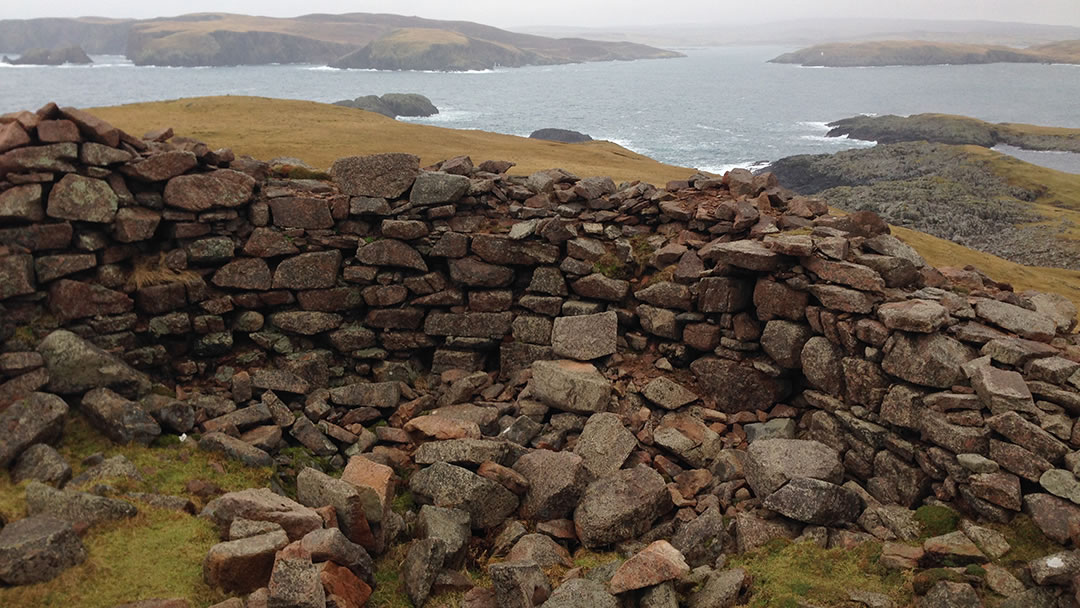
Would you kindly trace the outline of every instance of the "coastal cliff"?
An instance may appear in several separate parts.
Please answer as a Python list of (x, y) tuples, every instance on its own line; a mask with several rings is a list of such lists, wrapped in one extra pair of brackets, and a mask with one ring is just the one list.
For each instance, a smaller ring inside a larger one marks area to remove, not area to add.
[(471, 22), (434, 20), (395, 15), (356, 13), (338, 15), (316, 14), (287, 19), (218, 13), (200, 13), (176, 17), (134, 21), (113, 21), (93, 19), (0, 20), (0, 48), (17, 51), (80, 44), (91, 53), (123, 53), (138, 65), (187, 66), (222, 66), (279, 63), (314, 63), (346, 68), (449, 71), (488, 69), (495, 67), (599, 61), (678, 57), (682, 54), (643, 45), (623, 42), (600, 42), (574, 38), (558, 39), (516, 33)]
[(953, 65), (999, 63), (1080, 63), (1080, 41), (1065, 41), (1025, 48), (1019, 48), (991, 45), (960, 44), (918, 40), (890, 40), (869, 42), (820, 44), (780, 55), (769, 62), (822, 67), (855, 67)]

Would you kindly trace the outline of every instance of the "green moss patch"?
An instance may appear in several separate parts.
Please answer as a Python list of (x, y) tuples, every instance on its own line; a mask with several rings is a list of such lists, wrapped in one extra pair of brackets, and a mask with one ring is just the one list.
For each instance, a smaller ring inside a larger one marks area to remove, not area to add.
[(922, 531), (922, 539), (943, 535), (958, 530), (960, 515), (952, 509), (944, 506), (936, 505), (925, 505), (918, 508), (915, 513), (915, 518), (920, 524)]
[(0, 604), (8, 608), (50, 607), (112, 608), (120, 604), (144, 599), (182, 597), (188, 599), (193, 606), (201, 608), (227, 599), (223, 593), (207, 586), (202, 580), (202, 562), (208, 549), (219, 540), (211, 522), (187, 514), (158, 510), (140, 504), (140, 515), (130, 520), (97, 526), (84, 540), (89, 555), (86, 562), (65, 572), (52, 581), (34, 585), (0, 589)]
[[(49, 582), (28, 586), (0, 589), (0, 606), (7, 608), (37, 608), (45, 606), (91, 608), (106, 608), (143, 599), (181, 597), (200, 608), (222, 601), (227, 596), (203, 583), (202, 562), (209, 548), (220, 540), (211, 522), (185, 513), (156, 509), (135, 501), (141, 513), (133, 519), (94, 526), (83, 539), (88, 552), (88, 560)], [(272, 472), (267, 468), (250, 468), (216, 454), (199, 451), (194, 439), (180, 440), (175, 436), (162, 436), (151, 447), (115, 444), (95, 430), (81, 415), (73, 414), (68, 420), (58, 449), (77, 474), (88, 468), (81, 463), (88, 456), (99, 453), (107, 457), (122, 455), (135, 464), (143, 480), (107, 480), (119, 490), (184, 496), (198, 504), (202, 501), (188, 493), (185, 486), (193, 479), (207, 480), (228, 491), (267, 486)], [(12, 484), (9, 472), (0, 472), (0, 512), (8, 521), (26, 516), (25, 487), (28, 483)]]
[(881, 553), (881, 543), (867, 542), (853, 549), (824, 549), (811, 542), (795, 543), (779, 539), (753, 552), (738, 556), (731, 560), (730, 566), (745, 568), (753, 579), (753, 594), (749, 606), (756, 608), (768, 608), (806, 604), (825, 606), (847, 605), (850, 590), (859, 590), (885, 594), (899, 606), (912, 605), (911, 571), (888, 570), (877, 563)]

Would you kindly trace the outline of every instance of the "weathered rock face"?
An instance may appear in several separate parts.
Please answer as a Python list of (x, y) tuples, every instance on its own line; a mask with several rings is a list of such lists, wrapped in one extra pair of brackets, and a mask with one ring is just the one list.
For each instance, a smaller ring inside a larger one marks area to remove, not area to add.
[(46, 214), (54, 218), (99, 223), (109, 223), (115, 218), (119, 200), (106, 181), (69, 174), (56, 184), (50, 194)]
[(940, 334), (918, 334), (896, 333), (893, 338), (894, 342), (886, 347), (886, 354), (881, 366), (885, 371), (906, 381), (925, 386), (947, 388), (964, 381), (962, 365), (975, 357), (973, 350), (956, 340)]
[(792, 479), (780, 488), (768, 495), (762, 505), (792, 519), (813, 525), (834, 526), (854, 521), (862, 510), (862, 501), (854, 492), (829, 482), (806, 477), (798, 477)]
[(585, 546), (592, 548), (610, 544), (636, 537), (648, 529), (654, 520), (672, 508), (671, 498), (661, 476), (650, 468), (640, 466), (632, 469), (618, 471), (596, 481), (588, 486), (574, 513), (574, 522), (578, 537)]
[(123, 395), (140, 396), (150, 391), (150, 381), (145, 375), (131, 368), (127, 364), (68, 331), (58, 330), (48, 335), (38, 347), (49, 373), (48, 390), (61, 394), (78, 394), (94, 388), (109, 388)]
[(36, 444), (56, 441), (60, 437), (68, 411), (68, 405), (57, 396), (45, 393), (33, 393), (0, 411), (0, 427), (3, 431), (3, 435), (0, 439), (0, 467), (8, 466), (28, 448)]
[(784, 439), (757, 440), (747, 449), (746, 468), (746, 480), (758, 497), (767, 497), (780, 488), (790, 479), (802, 477), (827, 481), (836, 484), (841, 483), (843, 476), (843, 468), (838, 453), (828, 446), (816, 441)]
[(335, 162), (331, 169), (331, 174), (343, 192), (351, 196), (387, 198), (396, 198), (408, 191), (419, 174), (419, 157), (406, 154), (380, 154), (369, 156), (343, 158)]
[(287, 498), (275, 494), (268, 489), (249, 489), (223, 495), (207, 504), (199, 516), (211, 520), (222, 529), (226, 529), (237, 518), (275, 523), (281, 525), (290, 540), (298, 540), (311, 531), (322, 527), (322, 519), (315, 511)]
[(732, 412), (768, 409), (787, 395), (789, 388), (786, 381), (769, 375), (757, 369), (739, 364), (733, 361), (711, 357), (704, 357), (693, 362), (690, 367), (697, 377), (699, 382), (716, 402), (721, 411)]
[(206, 174), (186, 175), (175, 177), (169, 180), (164, 191), (164, 203), (186, 211), (197, 212), (205, 211), (216, 207), (233, 208), (246, 204), (251, 198), (256, 181), (246, 174), (226, 169), (220, 169)]
[(203, 579), (209, 585), (233, 593), (250, 593), (269, 584), (277, 552), (284, 548), (289, 542), (288, 536), (281, 530), (221, 543), (211, 547), (203, 563)]
[(580, 499), (588, 480), (588, 472), (581, 457), (569, 452), (553, 452), (545, 450), (537, 450), (519, 458), (513, 468), (530, 483), (521, 504), (521, 515), (527, 520), (544, 520), (561, 519), (570, 514)]
[(25, 585), (49, 581), (67, 569), (83, 562), (87, 556), (86, 550), (71, 523), (47, 516), (37, 516), (21, 519), (0, 529), (0, 581), (8, 585)]
[(482, 529), (492, 528), (502, 523), (508, 515), (518, 508), (518, 498), (503, 487), (464, 468), (439, 462), (412, 475), (409, 484), (412, 492), (431, 501), (436, 506), (462, 509), (470, 514), (473, 528)]
[(610, 384), (591, 364), (564, 361), (538, 361), (532, 365), (533, 378), (530, 385), (536, 398), (554, 408), (570, 412), (583, 413), (601, 412), (607, 409), (611, 388)]

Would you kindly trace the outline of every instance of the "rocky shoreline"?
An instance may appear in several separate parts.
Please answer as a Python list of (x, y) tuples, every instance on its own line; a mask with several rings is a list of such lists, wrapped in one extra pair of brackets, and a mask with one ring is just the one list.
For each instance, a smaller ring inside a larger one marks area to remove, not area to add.
[[(162, 131), (135, 138), (83, 111), (51, 105), (0, 119), (0, 462), (19, 478), (26, 511), (0, 530), (0, 596), (49, 581), (91, 558), (85, 544), (104, 524), (163, 509), (213, 524), (219, 535), (201, 564), (204, 584), (232, 595), (215, 608), (364, 606), (377, 593), (395, 593), (419, 608), (450, 592), (471, 608), (554, 608), (587, 605), (703, 608), (841, 601), (870, 606), (1074, 606), (1080, 599), (1080, 354), (1075, 307), (1063, 297), (1013, 290), (972, 269), (932, 268), (871, 212), (833, 217), (824, 202), (780, 188), (775, 177), (735, 169), (721, 179), (699, 174), (658, 187), (552, 170), (512, 177), (512, 163), (458, 157), (421, 169), (417, 156), (390, 154), (340, 159), (325, 180), (272, 179), (269, 165)], [(187, 484), (184, 494), (124, 493), (118, 481), (143, 473), (122, 457), (101, 455), (76, 478), (56, 448), (77, 415), (118, 445), (152, 445), (166, 435), (197, 442), (199, 450), (278, 474), (272, 484), (222, 493)], [(752, 560), (790, 547), (868, 556), (855, 577), (825, 582), (845, 595), (829, 600), (794, 567), (771, 577)], [(191, 600), (132, 597), (140, 608), (181, 608)], [(311, 456), (296, 472), (280, 465), (289, 451)], [(382, 561), (391, 560), (396, 583), (375, 576)], [(867, 587), (871, 571), (895, 584)], [(1030, 525), (1026, 543), (1010, 530)]]
[(954, 145), (974, 145), (989, 148), (1002, 144), (1028, 150), (1043, 151), (1060, 151), (1080, 153), (1080, 130), (1008, 124), (995, 124), (967, 117), (936, 114), (921, 114), (905, 117), (892, 115), (878, 116), (857, 116), (829, 123), (828, 137), (846, 137), (883, 144), (924, 141)]
[(871, 211), (879, 214), (892, 224), (911, 228), (1025, 265), (1080, 269), (1080, 254), (1072, 242), (1058, 237), (1072, 228), (1069, 224), (1048, 224), (1029, 204), (1042, 193), (1013, 185), (957, 146), (922, 142), (902, 142), (830, 154), (793, 156), (776, 161), (765, 169), (775, 174), (781, 183), (802, 194), (822, 197), (835, 207), (848, 211)]

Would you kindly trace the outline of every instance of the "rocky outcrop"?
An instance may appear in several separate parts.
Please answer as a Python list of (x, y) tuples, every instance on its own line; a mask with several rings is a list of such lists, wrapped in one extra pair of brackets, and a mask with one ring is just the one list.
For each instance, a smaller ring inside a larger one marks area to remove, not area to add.
[[(1021, 264), (1073, 269), (1080, 268), (1080, 253), (1054, 229), (1039, 224), (1044, 218), (1031, 203), (1045, 194), (1041, 186), (1017, 184), (994, 167), (1009, 157), (994, 151), (986, 151), (990, 158), (972, 154), (965, 147), (922, 141), (905, 141), (861, 149), (846, 150), (833, 154), (791, 156), (775, 161), (766, 170), (774, 174), (781, 184), (805, 195), (824, 198), (832, 206), (851, 212), (867, 211), (878, 214), (892, 224), (923, 232)], [(974, 273), (966, 281), (976, 286), (989, 278)]]
[(563, 143), (582, 143), (594, 140), (589, 135), (572, 130), (555, 128), (543, 128), (533, 132), (528, 136), (533, 139), (538, 139), (558, 142)]
[(1055, 150), (1080, 153), (1080, 133), (1071, 129), (1036, 129), (1005, 123), (995, 124), (963, 116), (935, 114), (919, 114), (905, 117), (892, 115), (874, 116), (857, 116), (829, 123), (828, 137), (846, 137), (886, 144), (913, 141), (924, 141), (954, 145), (974, 145), (990, 148), (1000, 144), (1004, 144), (1030, 150)]
[(406, 94), (396, 93), (391, 93), (380, 96), (370, 95), (358, 97), (352, 100), (344, 100), (333, 103), (337, 105), (374, 112), (393, 118), (400, 116), (411, 117), (426, 117), (438, 114), (438, 108), (425, 96), (413, 93)]
[(70, 46), (65, 48), (47, 49), (32, 49), (26, 51), (16, 58), (3, 57), (3, 63), (14, 65), (48, 65), (53, 66), (67, 64), (89, 64), (94, 63), (80, 46)]

